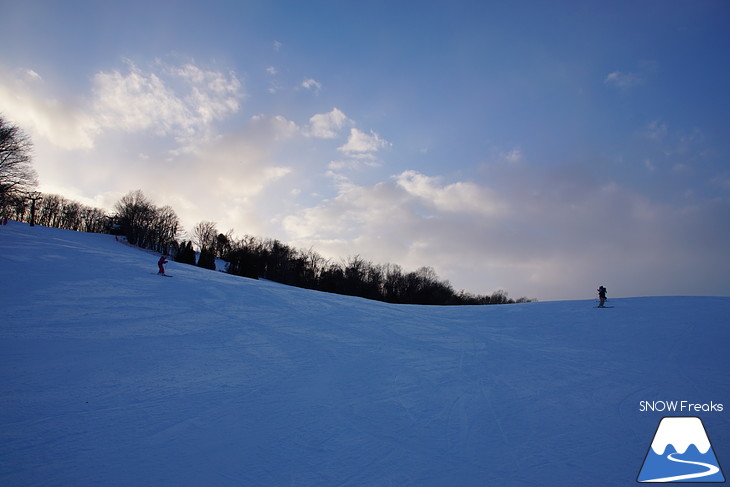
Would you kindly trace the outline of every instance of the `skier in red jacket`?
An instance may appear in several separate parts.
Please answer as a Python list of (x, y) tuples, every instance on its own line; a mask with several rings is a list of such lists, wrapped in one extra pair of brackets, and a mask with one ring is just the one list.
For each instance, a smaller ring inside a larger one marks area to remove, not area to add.
[(158, 274), (165, 274), (164, 264), (166, 264), (168, 262), (165, 255), (163, 255), (158, 261), (158, 266), (159, 270)]

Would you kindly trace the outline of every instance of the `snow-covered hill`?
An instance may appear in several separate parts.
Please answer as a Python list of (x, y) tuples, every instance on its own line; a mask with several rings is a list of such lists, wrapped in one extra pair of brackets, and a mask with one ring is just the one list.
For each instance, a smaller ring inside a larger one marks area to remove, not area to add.
[[(170, 263), (170, 278), (156, 276), (156, 255), (117, 243), (114, 238), (11, 223), (0, 231), (0, 485), (107, 486), (343, 486), (628, 485), (634, 482), (661, 416), (701, 416), (720, 463), (730, 464), (729, 378), (730, 298), (643, 298), (608, 300), (613, 309), (595, 309), (593, 300), (480, 307), (425, 307), (393, 305), (293, 288)], [(641, 400), (724, 404), (724, 411), (642, 412)], [(591, 295), (596, 283), (586, 283), (586, 295)]]

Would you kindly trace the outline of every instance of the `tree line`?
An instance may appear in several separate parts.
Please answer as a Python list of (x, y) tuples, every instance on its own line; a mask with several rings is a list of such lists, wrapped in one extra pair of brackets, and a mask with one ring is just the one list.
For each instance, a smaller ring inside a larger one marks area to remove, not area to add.
[[(217, 258), (224, 261), (227, 273), (250, 278), (269, 280), (298, 287), (401, 304), (474, 305), (505, 304), (531, 301), (527, 298), (511, 299), (505, 291), (500, 290), (488, 295), (477, 295), (462, 291), (455, 291), (449, 281), (441, 280), (432, 267), (422, 267), (414, 271), (407, 271), (397, 264), (376, 264), (357, 255), (338, 260), (327, 259), (312, 249), (297, 249), (278, 240), (247, 235), (241, 238), (234, 238), (231, 230), (225, 234), (218, 231), (214, 222), (203, 221), (194, 226), (187, 239), (182, 238), (184, 233), (177, 215), (170, 206), (158, 207), (139, 190), (124, 195), (114, 206), (114, 212), (110, 214), (101, 209), (90, 207), (55, 194), (41, 194), (36, 202), (35, 223), (40, 225), (87, 232), (115, 234), (124, 237), (129, 244), (168, 255), (179, 262), (215, 270)], [(2, 209), (2, 213), (17, 221), (31, 222), (28, 199), (14, 198)]]
[(471, 305), (502, 304), (530, 301), (526, 298), (510, 299), (505, 291), (498, 291), (490, 295), (475, 295), (462, 291), (456, 292), (448, 281), (440, 280), (432, 267), (422, 267), (415, 271), (405, 271), (401, 266), (394, 264), (376, 264), (357, 255), (337, 261), (325, 258), (312, 249), (302, 250), (291, 247), (275, 239), (264, 239), (248, 236), (229, 244), (229, 252), (222, 257), (228, 262), (228, 272), (246, 277), (263, 278), (294, 286), (400, 304)]
[[(108, 233), (110, 218), (104, 210), (88, 206), (55, 194), (36, 193), (35, 200), (35, 213), (32, 220), (34, 224), (77, 231), (96, 233)], [(31, 222), (31, 200), (24, 195), (15, 195), (6, 200), (6, 204), (3, 210), (3, 214), (17, 221)]]
[(441, 281), (432, 267), (422, 267), (415, 271), (406, 271), (397, 264), (376, 264), (357, 255), (336, 261), (325, 258), (312, 249), (304, 250), (294, 248), (275, 239), (267, 239), (248, 235), (237, 239), (233, 237), (233, 232), (220, 233), (214, 222), (203, 221), (195, 225), (187, 240), (182, 239), (184, 233), (177, 215), (170, 206), (158, 207), (139, 190), (129, 192), (115, 204), (113, 213), (85, 205), (54, 194), (43, 194), (34, 190), (37, 178), (30, 164), (31, 142), (25, 134), (0, 116), (0, 217), (69, 230), (120, 235), (130, 244), (168, 255), (176, 261), (216, 270), (216, 258), (225, 261), (227, 273), (257, 279), (261, 278), (289, 285), (322, 291), (402, 304), (470, 305), (502, 304), (531, 301), (526, 298), (510, 299), (505, 291), (500, 290), (490, 295), (476, 295), (462, 291), (456, 292), (448, 281)]
[[(231, 230), (225, 234), (218, 232), (214, 222), (204, 221), (197, 224), (191, 232), (191, 241), (182, 245), (194, 245), (201, 250), (198, 266), (209, 267), (216, 257), (226, 262), (226, 271), (232, 274), (257, 279), (261, 278), (293, 286), (339, 294), (350, 295), (393, 303), (406, 304), (473, 305), (502, 304), (531, 301), (527, 298), (511, 299), (505, 291), (501, 290), (489, 295), (476, 295), (462, 291), (456, 292), (448, 281), (441, 281), (432, 267), (424, 267), (410, 272), (395, 264), (376, 264), (357, 255), (338, 261), (325, 258), (312, 249), (303, 250), (292, 247), (278, 240), (247, 235), (239, 239), (233, 238)], [(175, 259), (190, 262), (183, 251), (183, 259)], [(200, 260), (208, 263), (200, 265)]]

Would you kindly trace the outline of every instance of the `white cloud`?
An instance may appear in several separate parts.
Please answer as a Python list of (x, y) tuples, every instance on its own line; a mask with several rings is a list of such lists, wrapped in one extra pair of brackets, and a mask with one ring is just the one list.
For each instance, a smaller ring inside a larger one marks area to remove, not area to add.
[(100, 132), (98, 123), (88, 110), (58, 98), (50, 93), (51, 88), (45, 84), (41, 75), (31, 69), (23, 70), (0, 70), (0, 105), (5, 116), (37, 135), (48, 140), (55, 146), (65, 150), (93, 148), (95, 136)]
[(305, 132), (307, 136), (326, 139), (331, 139), (337, 137), (340, 131), (349, 120), (343, 112), (337, 108), (333, 108), (330, 112), (322, 113), (313, 115), (309, 120), (309, 126)]
[(351, 155), (376, 152), (390, 145), (390, 143), (382, 138), (376, 133), (372, 131), (368, 134), (365, 133), (356, 128), (351, 128), (350, 134), (346, 143), (337, 149), (340, 151)]
[[(336, 177), (338, 184), (338, 193), (336, 197), (313, 207), (304, 209), (294, 215), (290, 215), (283, 220), (283, 225), (288, 234), (296, 240), (346, 243), (356, 235), (363, 235), (380, 231), (384, 222), (394, 222), (399, 212), (405, 208), (403, 204), (407, 198), (406, 194), (396, 186), (388, 182), (379, 183), (371, 187), (359, 186), (341, 177)], [(338, 254), (330, 254), (331, 257), (338, 257)]]
[(468, 213), (489, 216), (504, 210), (494, 194), (488, 189), (469, 182), (458, 182), (447, 185), (441, 185), (438, 178), (429, 177), (412, 170), (408, 170), (395, 177), (397, 184), (409, 194), (415, 197), (421, 202), (439, 211), (451, 213)]
[(106, 73), (97, 73), (94, 77), (94, 109), (102, 126), (108, 128), (117, 128), (125, 131), (132, 132), (153, 128), (157, 135), (166, 135), (176, 127), (187, 131), (191, 130), (193, 115), (188, 110), (183, 101), (154, 74), (148, 76), (131, 65), (131, 73), (124, 75), (117, 71)]
[(312, 91), (318, 94), (322, 87), (321, 83), (315, 80), (315, 79), (310, 78), (303, 81), (300, 86), (308, 90)]
[(32, 79), (40, 81), (43, 78), (37, 72), (31, 69), (27, 69), (26, 72), (27, 76)]
[(182, 139), (203, 135), (210, 124), (238, 111), (241, 97), (241, 85), (234, 73), (225, 74), (213, 71), (205, 71), (194, 65), (172, 66), (161, 65), (161, 73), (145, 72), (128, 60), (128, 73), (122, 73), (116, 70), (109, 72), (98, 72), (93, 79), (93, 112), (100, 125), (106, 129), (116, 129), (132, 132), (150, 130), (159, 135), (171, 135)]
[(127, 71), (115, 70), (97, 73), (92, 77), (91, 96), (74, 101), (61, 99), (51, 94), (51, 88), (44, 84), (42, 76), (32, 69), (0, 76), (0, 101), (8, 114), (57, 147), (68, 150), (93, 148), (96, 137), (107, 131), (140, 132), (148, 131), (155, 135), (170, 135), (182, 142), (207, 136), (212, 124), (237, 112), (243, 97), (241, 85), (235, 74), (206, 70), (190, 63), (179, 66), (166, 65), (158, 61), (154, 66), (157, 71), (145, 71), (127, 60)]
[(606, 76), (603, 83), (623, 89), (627, 89), (644, 83), (644, 78), (642, 75), (634, 73), (626, 73), (619, 71), (613, 71)]
[(352, 170), (357, 170), (365, 168), (375, 168), (382, 167), (382, 162), (374, 158), (351, 158), (344, 160), (333, 160), (327, 165), (331, 172), (328, 175), (336, 179), (343, 176), (340, 174), (333, 171)]
[(241, 91), (241, 84), (233, 71), (227, 74), (215, 71), (205, 71), (192, 64), (187, 64), (179, 67), (170, 67), (168, 72), (187, 82), (189, 92), (184, 99), (194, 113), (198, 115), (203, 123), (209, 123), (213, 121), (222, 119), (238, 111), (240, 107), (239, 102), (242, 97)]

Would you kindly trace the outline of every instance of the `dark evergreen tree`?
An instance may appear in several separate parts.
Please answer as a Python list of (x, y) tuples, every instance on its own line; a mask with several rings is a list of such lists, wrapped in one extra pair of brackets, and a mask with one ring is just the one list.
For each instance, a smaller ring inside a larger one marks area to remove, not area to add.
[(216, 270), (215, 258), (216, 258), (214, 253), (205, 246), (201, 251), (198, 260), (197, 266), (208, 269), (212, 270)]
[(186, 263), (184, 264), (195, 265), (196, 263), (196, 255), (192, 245), (192, 242), (188, 241), (184, 241), (180, 244), (180, 248), (174, 258), (175, 262)]

